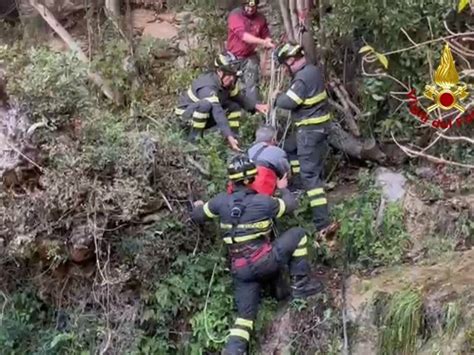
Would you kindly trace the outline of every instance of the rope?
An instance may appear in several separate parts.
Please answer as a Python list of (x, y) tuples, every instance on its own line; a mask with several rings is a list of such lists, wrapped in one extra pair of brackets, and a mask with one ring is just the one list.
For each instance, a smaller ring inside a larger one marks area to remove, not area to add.
[(207, 311), (207, 307), (210, 295), (211, 289), (215, 274), (218, 262), (215, 262), (214, 265), (210, 281), (208, 287), (208, 288), (204, 309), (204, 322), (206, 334), (210, 340), (218, 344), (224, 343), (227, 340), (228, 336), (227, 334), (223, 339), (219, 339), (215, 337), (210, 333), (208, 325)]

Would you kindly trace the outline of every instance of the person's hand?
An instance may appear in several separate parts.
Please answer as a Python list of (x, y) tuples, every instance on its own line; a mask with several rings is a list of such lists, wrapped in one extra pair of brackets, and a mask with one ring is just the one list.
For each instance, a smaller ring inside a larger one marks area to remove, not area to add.
[(264, 39), (262, 44), (264, 48), (271, 49), (275, 48), (275, 47), (274, 43), (273, 43), (271, 38), (268, 37)]
[(202, 200), (198, 200), (194, 202), (193, 205), (194, 207), (198, 207), (204, 205), (204, 202)]
[(242, 150), (240, 149), (238, 140), (234, 137), (232, 136), (228, 136), (227, 139), (230, 146), (232, 150), (236, 151), (237, 152), (242, 152)]
[(266, 115), (268, 112), (268, 104), (256, 104), (255, 107), (256, 110), (261, 113)]
[(279, 189), (283, 189), (287, 188), (288, 184), (288, 175), (286, 172), (281, 178), (277, 180), (277, 188)]

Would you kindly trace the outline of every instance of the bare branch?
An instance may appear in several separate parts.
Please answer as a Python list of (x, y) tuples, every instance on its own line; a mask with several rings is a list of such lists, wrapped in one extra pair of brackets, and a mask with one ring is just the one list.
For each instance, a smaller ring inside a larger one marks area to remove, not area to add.
[(387, 56), (389, 55), (403, 52), (433, 43), (439, 42), (442, 41), (446, 41), (447, 39), (459, 37), (464, 36), (472, 36), (474, 35), (474, 31), (469, 32), (458, 33), (451, 35), (419, 43), (419, 44), (404, 48), (396, 50), (383, 53), (381, 53)]
[(436, 132), (437, 135), (448, 140), (457, 141), (465, 141), (471, 144), (474, 144), (474, 139), (469, 138), (464, 136), (449, 136), (445, 135), (442, 133)]
[(461, 163), (441, 158), (411, 149), (405, 146), (400, 144), (395, 138), (393, 134), (393, 132), (391, 132), (392, 139), (397, 146), (407, 155), (410, 157), (421, 157), (433, 162), (436, 163), (446, 164), (470, 169), (474, 169), (474, 165), (466, 164)]

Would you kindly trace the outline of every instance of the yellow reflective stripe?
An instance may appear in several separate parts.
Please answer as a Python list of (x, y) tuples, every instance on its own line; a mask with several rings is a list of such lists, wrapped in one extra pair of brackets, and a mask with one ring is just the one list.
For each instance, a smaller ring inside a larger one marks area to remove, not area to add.
[(291, 56), (295, 54), (298, 50), (299, 49), (299, 45), (295, 45), (289, 52), (288, 55)]
[(216, 96), (209, 96), (211, 97), (207, 97), (203, 99), (206, 100), (212, 103), (219, 103), (219, 98)]
[(284, 214), (286, 210), (286, 206), (284, 201), (282, 199), (278, 198), (279, 206), (279, 210), (277, 215), (276, 218), (280, 218)]
[(313, 199), (310, 203), (311, 208), (312, 207), (319, 206), (327, 204), (327, 199), (325, 198), (319, 198), (314, 200)]
[(230, 336), (235, 336), (243, 338), (247, 341), (249, 341), (250, 337), (250, 333), (248, 331), (240, 329), (234, 328), (232, 329), (230, 329)]
[(230, 180), (231, 179), (234, 179), (239, 178), (244, 176), (243, 172), (239, 172), (241, 173), (232, 174), (228, 176)]
[(307, 241), (307, 236), (305, 235), (300, 241), (298, 244), (298, 247), (302, 247), (306, 245)]
[[(233, 238), (236, 243), (245, 242), (247, 241), (256, 239), (262, 236), (267, 234), (270, 231), (262, 231), (264, 232), (259, 232), (254, 234), (236, 237)], [(224, 237), (223, 239), (225, 243), (229, 244), (233, 244), (232, 238), (230, 237)]]
[(304, 256), (308, 254), (307, 248), (305, 246), (304, 248), (300, 248), (295, 250), (292, 255), (292, 256), (297, 257)]
[(237, 85), (231, 90), (230, 95), (231, 97), (236, 96), (238, 95), (240, 90), (239, 91), (239, 87)]
[(247, 171), (234, 174), (228, 176), (230, 180), (231, 179), (235, 179), (239, 178), (244, 177), (244, 173), (246, 177), (249, 176), (249, 177), (257, 174), (257, 169), (252, 169)]
[(291, 166), (298, 166), (300, 165), (299, 160), (291, 160), (290, 163)]
[[(239, 224), (235, 227), (237, 228), (246, 229), (265, 229), (271, 226), (272, 222), (271, 220), (266, 220), (264, 221), (257, 222), (253, 223), (243, 224)], [(221, 222), (220, 227), (224, 229), (231, 229), (233, 225), (229, 224), (222, 223)]]
[(194, 111), (192, 116), (195, 118), (208, 118), (209, 116), (209, 114), (207, 113), (205, 113)]
[(233, 128), (240, 127), (240, 122), (238, 121), (229, 121), (229, 126)]
[(248, 328), (253, 329), (253, 322), (252, 320), (248, 320), (243, 318), (237, 318), (235, 322), (236, 326), (237, 325), (243, 326)]
[(324, 193), (324, 189), (322, 188), (317, 188), (313, 189), (309, 190), (308, 189), (307, 194), (309, 197)]
[(182, 115), (185, 111), (184, 109), (176, 108), (175, 110), (175, 114), (180, 115)]
[(193, 121), (192, 127), (195, 128), (197, 128), (204, 129), (206, 125), (206, 122), (197, 122)]
[(208, 202), (206, 202), (203, 206), (204, 213), (205, 213), (207, 217), (211, 218), (215, 218), (218, 217), (218, 216), (211, 212), (209, 208)]
[(293, 101), (297, 103), (298, 105), (302, 103), (303, 101), (294, 91), (290, 90), (289, 89), (286, 93), (288, 97), (290, 97)]
[(282, 47), (278, 53), (278, 56), (282, 55), (285, 51), (289, 49), (289, 45), (288, 43), (286, 44)]
[(327, 98), (327, 92), (325, 91), (322, 92), (312, 97), (303, 100), (303, 104), (306, 105), (314, 105), (322, 101)]
[(198, 102), (199, 100), (199, 98), (193, 93), (191, 88), (189, 88), (187, 92), (188, 97), (194, 102)]
[(292, 172), (295, 173), (299, 173), (300, 171), (300, 167), (292, 167)]
[(331, 115), (330, 114), (326, 114), (326, 115), (320, 117), (314, 118), (310, 118), (304, 119), (294, 124), (298, 127), (303, 125), (307, 125), (318, 124), (325, 122), (331, 119)]
[(234, 112), (230, 112), (227, 116), (228, 119), (233, 119), (242, 117), (241, 116), (241, 111), (232, 111)]

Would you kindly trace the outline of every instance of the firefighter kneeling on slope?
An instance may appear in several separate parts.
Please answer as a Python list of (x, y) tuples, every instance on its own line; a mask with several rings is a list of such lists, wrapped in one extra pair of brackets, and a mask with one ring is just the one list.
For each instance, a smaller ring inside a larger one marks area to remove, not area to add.
[(207, 219), (219, 218), (224, 242), (228, 245), (234, 288), (234, 295), (238, 313), (223, 354), (247, 354), (250, 334), (254, 327), (259, 305), (262, 286), (271, 281), (287, 264), (290, 270), (292, 294), (293, 298), (304, 298), (319, 293), (322, 285), (310, 279), (310, 265), (307, 259), (308, 251), (307, 247), (308, 239), (303, 229), (298, 227), (291, 228), (272, 242), (268, 239), (272, 231), (273, 218), (279, 218), (295, 210), (297, 206), (296, 200), (286, 187), (287, 183), (286, 176), (278, 180), (277, 186), (281, 192), (281, 199), (258, 193), (250, 187), (257, 173), (256, 165), (244, 154), (233, 158), (228, 168), (229, 179), (235, 184), (232, 194), (222, 192), (207, 202), (196, 201), (192, 216), (194, 221), (202, 223)]
[(226, 53), (218, 56), (214, 61), (215, 70), (202, 74), (194, 80), (190, 88), (181, 95), (175, 113), (187, 120), (192, 120), (192, 126), (189, 138), (192, 143), (199, 137), (202, 137), (204, 130), (217, 125), (221, 133), (227, 140), (232, 149), (236, 151), (240, 151), (238, 139), (237, 140), (240, 124), (241, 112), (242, 108), (249, 112), (253, 113), (257, 111), (266, 115), (268, 109), (268, 105), (255, 102), (242, 94), (237, 84), (237, 79), (241, 74), (240, 67), (240, 63), (232, 53)]
[(313, 220), (318, 234), (316, 239), (329, 239), (335, 234), (339, 227), (337, 222), (330, 222), (329, 211), (324, 187), (323, 172), (325, 156), (328, 150), (327, 139), (331, 117), (328, 108), (324, 79), (320, 68), (306, 61), (302, 46), (286, 43), (275, 50), (276, 59), (280, 65), (284, 66), (290, 74), (292, 79), (289, 90), (276, 96), (275, 106), (291, 111), (291, 116), (296, 128), (296, 136), (297, 154), (299, 165), (300, 176), (313, 211)]

